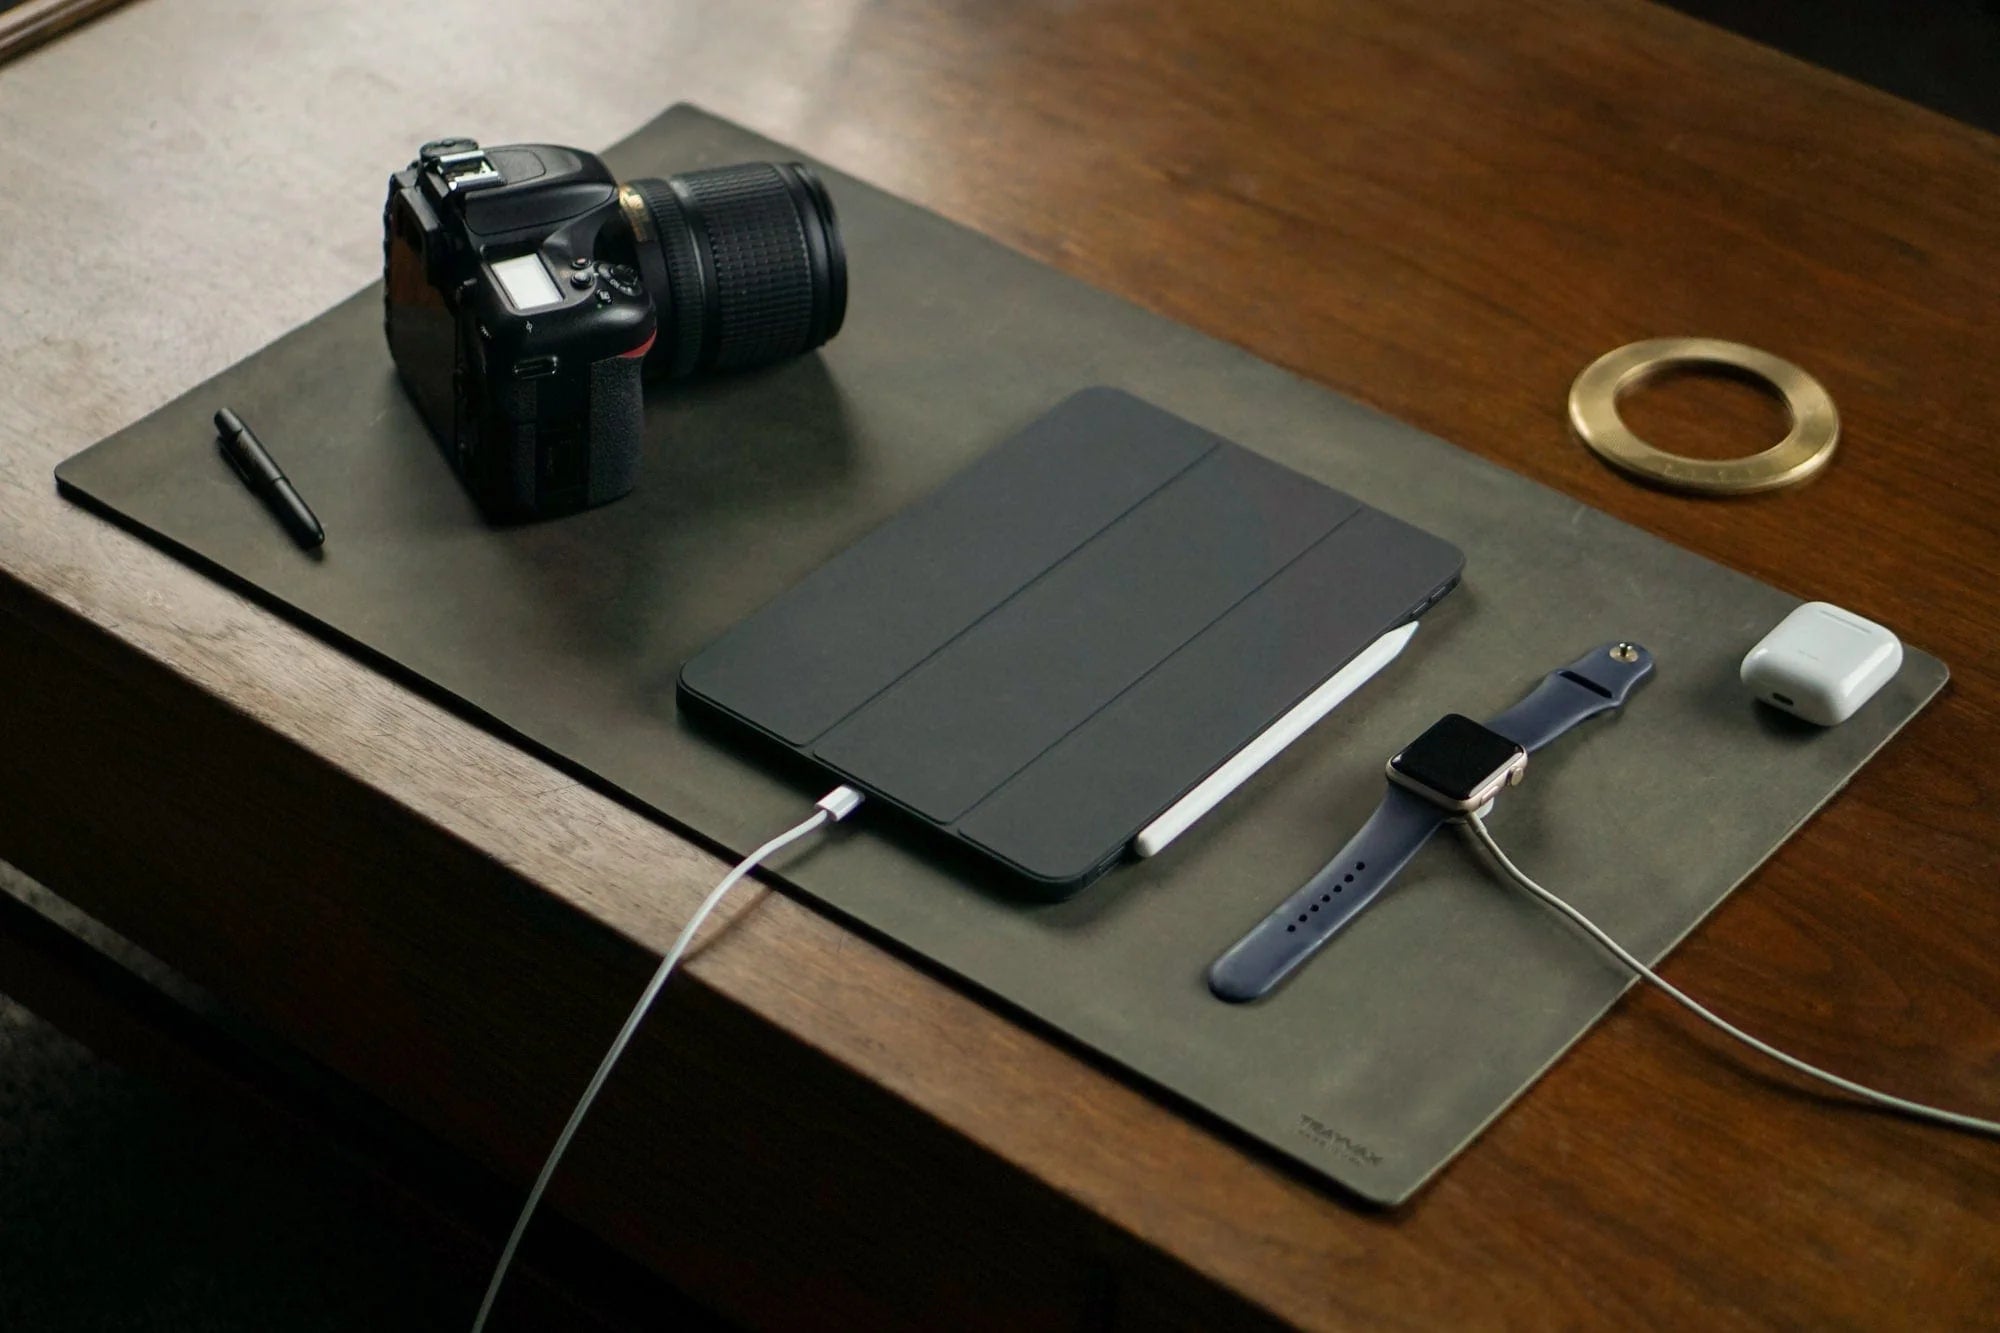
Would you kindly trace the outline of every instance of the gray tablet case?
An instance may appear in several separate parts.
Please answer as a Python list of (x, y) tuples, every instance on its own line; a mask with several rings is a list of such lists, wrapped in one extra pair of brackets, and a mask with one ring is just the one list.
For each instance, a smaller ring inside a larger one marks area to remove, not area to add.
[[(987, 889), (975, 858), (938, 856), (867, 812), (776, 867), (793, 891), (1052, 1033), (1061, 1034), (1298, 1168), (1385, 1203), (1406, 1198), (1592, 1025), (1629, 980), (1547, 912), (1499, 885), (1455, 838), (1436, 838), (1365, 915), (1266, 1002), (1235, 1007), (1212, 999), (1202, 977), (1209, 962), (1326, 861), (1380, 800), (1383, 760), (1446, 710), (1483, 717), (1595, 643), (1636, 637), (1657, 654), (1658, 674), (1625, 711), (1552, 748), (1489, 821), (1503, 846), (1641, 956), (1657, 960), (1836, 790), (1943, 685), (1944, 666), (1922, 651), (1850, 722), (1822, 731), (1752, 704), (1735, 681), (1741, 655), (1800, 599), (1695, 555), (1228, 346), (1080, 283), (943, 219), (827, 168), (849, 253), (852, 292), (845, 329), (819, 353), (753, 374), (651, 392), (638, 488), (627, 498), (582, 515), (501, 530), (482, 523), (397, 382), (383, 342), (381, 292), (372, 287), (58, 468), (63, 491), (563, 766), (736, 856), (792, 824), (826, 788), (786, 777), (740, 742), (692, 725), (674, 697), (683, 662), (1079, 389), (1113, 384), (1254, 452), (1436, 534), (1467, 553), (1465, 583), (1428, 614), (1407, 652), (1163, 854), (1117, 871), (1066, 901), (1044, 905)], [(690, 108), (677, 108), (604, 155), (621, 176), (653, 175), (796, 152)], [(227, 403), (252, 425), (327, 525), (321, 557), (305, 557), (217, 454), (210, 416)], [(1548, 407), (1549, 449), (1565, 449), (1560, 395)], [(373, 198), (357, 200), (350, 235), (376, 223)], [(604, 1041), (610, 1034), (562, 1033), (522, 1039)]]
[(1067, 896), (1114, 865), (1140, 830), (1377, 638), (1431, 607), (1456, 584), (1464, 557), (1448, 543), (1116, 389), (1084, 389), (752, 615), (682, 668), (683, 701), (715, 710), (875, 797), (1006, 866), (1047, 896)]

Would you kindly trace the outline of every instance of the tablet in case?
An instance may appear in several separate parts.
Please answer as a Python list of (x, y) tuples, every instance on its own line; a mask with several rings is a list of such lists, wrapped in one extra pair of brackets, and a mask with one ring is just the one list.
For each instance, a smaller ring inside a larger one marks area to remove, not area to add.
[(1452, 545), (1121, 391), (1096, 387), (1079, 392), (783, 593), (686, 663), (679, 678), (682, 706), (740, 724), (1009, 868), (1047, 896), (1068, 896), (1118, 862), (1137, 832), (1387, 631), (1414, 618), (1456, 585), (1464, 558)]

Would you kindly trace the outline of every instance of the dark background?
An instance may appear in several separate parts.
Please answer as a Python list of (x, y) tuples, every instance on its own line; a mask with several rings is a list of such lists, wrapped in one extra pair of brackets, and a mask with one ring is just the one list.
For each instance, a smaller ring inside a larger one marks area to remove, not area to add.
[(1670, 7), (1993, 132), (2000, 133), (2000, 0), (1665, 0)]

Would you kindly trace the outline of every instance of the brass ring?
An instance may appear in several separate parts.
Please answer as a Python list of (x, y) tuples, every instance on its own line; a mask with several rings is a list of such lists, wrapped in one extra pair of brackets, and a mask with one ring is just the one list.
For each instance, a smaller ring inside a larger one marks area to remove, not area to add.
[[(1746, 494), (1796, 485), (1818, 473), (1830, 460), (1839, 439), (1839, 420), (1833, 401), (1816, 379), (1788, 361), (1743, 344), (1708, 338), (1662, 338), (1631, 343), (1602, 356), (1574, 379), (1569, 396), (1569, 419), (1580, 440), (1606, 461), (1643, 481), (1674, 490), (1704, 494)], [(1723, 366), (1768, 384), (1782, 396), (1791, 418), (1790, 430), (1779, 444), (1747, 458), (1704, 460), (1667, 453), (1643, 441), (1624, 425), (1616, 405), (1621, 393), (1667, 367), (1691, 364)]]

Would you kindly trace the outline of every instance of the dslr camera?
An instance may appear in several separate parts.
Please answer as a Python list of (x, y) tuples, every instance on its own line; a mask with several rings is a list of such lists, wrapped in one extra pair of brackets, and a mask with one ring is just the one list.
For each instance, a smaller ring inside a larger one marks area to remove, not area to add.
[(643, 437), (643, 378), (675, 379), (766, 364), (816, 348), (839, 332), (846, 304), (845, 258), (831, 200), (817, 176), (803, 164), (747, 163), (620, 183), (596, 155), (569, 147), (529, 144), (484, 149), (468, 138), (426, 143), (410, 167), (391, 176), (384, 214), (385, 318), (387, 341), (401, 379), (464, 484), (488, 517), (503, 521), (566, 514), (617, 498), (633, 486)]

